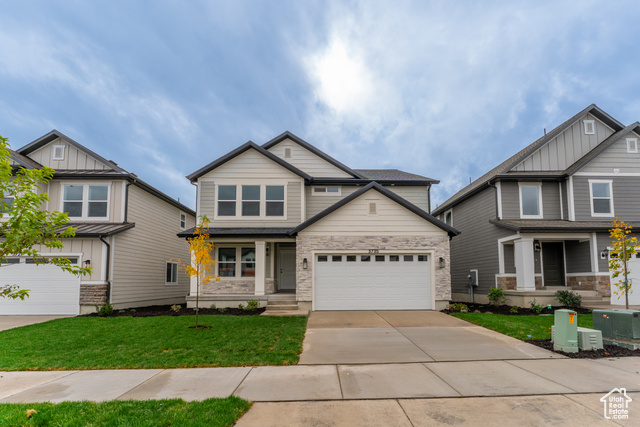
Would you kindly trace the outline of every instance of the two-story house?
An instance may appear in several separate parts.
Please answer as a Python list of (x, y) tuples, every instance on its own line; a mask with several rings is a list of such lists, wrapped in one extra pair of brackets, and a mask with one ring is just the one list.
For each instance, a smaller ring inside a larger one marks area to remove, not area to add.
[[(200, 305), (235, 306), (253, 298), (264, 303), (287, 293), (300, 308), (316, 310), (399, 309), (431, 309), (443, 307), (450, 298), (449, 241), (458, 231), (430, 215), (430, 186), (438, 181), (397, 170), (353, 170), (288, 131), (261, 146), (250, 141), (188, 176), (189, 181), (197, 185), (197, 216), (206, 215), (212, 222), (208, 233), (215, 246), (216, 272), (222, 280), (204, 285), (201, 290)], [(196, 282), (192, 281), (188, 305), (195, 306)], [(191, 229), (179, 235), (187, 238), (194, 233)]]
[(0, 268), (0, 283), (17, 284), (23, 289), (30, 289), (30, 296), (25, 301), (0, 299), (0, 314), (59, 314), (72, 315), (94, 311), (96, 306), (110, 302), (116, 309), (120, 308), (184, 302), (189, 288), (189, 278), (178, 269), (177, 258), (187, 262), (190, 258), (188, 246), (184, 240), (177, 237), (178, 232), (191, 228), (195, 223), (195, 212), (126, 171), (59, 132), (55, 130), (11, 153), (11, 163), (14, 168), (39, 168), (47, 166), (55, 170), (54, 178), (41, 190), (51, 197), (44, 209), (67, 213), (76, 232), (75, 237), (63, 240), (63, 249), (38, 248), (44, 258), (52, 256), (67, 256), (74, 264), (92, 267), (92, 275), (76, 277), (52, 265), (36, 265), (34, 259), (18, 254), (8, 257)]
[[(626, 127), (595, 105), (591, 105), (464, 188), (434, 210), (433, 214), (462, 232), (461, 236), (453, 240), (451, 247), (453, 300), (469, 301), (473, 290), (476, 300), (485, 300), (489, 289), (494, 286), (506, 289), (510, 304), (527, 306), (534, 297), (540, 303), (553, 303), (556, 289), (569, 289), (591, 291), (592, 297), (601, 299), (610, 297), (608, 261), (608, 250), (611, 239), (608, 234), (613, 219), (620, 217), (636, 227), (640, 226), (640, 153), (638, 145), (640, 126), (637, 122)], [(474, 280), (478, 287), (469, 286)]]

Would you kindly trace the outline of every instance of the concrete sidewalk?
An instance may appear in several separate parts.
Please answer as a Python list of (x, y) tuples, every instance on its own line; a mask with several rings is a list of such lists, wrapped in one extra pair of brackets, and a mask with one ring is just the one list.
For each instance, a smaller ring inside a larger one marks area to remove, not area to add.
[(233, 395), (257, 402), (317, 401), (385, 399), (549, 395), (584, 393), (605, 393), (624, 386), (629, 392), (640, 392), (640, 358), (626, 358), (593, 360), (574, 359), (517, 360), (355, 365), (335, 365), (178, 369), (18, 372), (0, 372), (0, 402), (53, 402), (87, 400), (92, 401), (177, 398), (196, 400)]

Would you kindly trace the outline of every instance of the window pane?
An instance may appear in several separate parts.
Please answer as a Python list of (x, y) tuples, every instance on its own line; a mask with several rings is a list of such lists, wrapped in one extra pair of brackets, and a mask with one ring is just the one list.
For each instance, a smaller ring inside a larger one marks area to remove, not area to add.
[(371, 257), (369, 256), (371, 255), (362, 255), (361, 258), (361, 262), (370, 262)]
[(418, 261), (420, 262), (424, 262), (428, 261), (428, 256), (426, 255), (418, 255)]
[(249, 186), (243, 185), (242, 188), (242, 200), (260, 200), (260, 186), (255, 185)]
[(235, 267), (236, 269), (235, 263), (220, 263), (218, 264), (219, 268), (219, 276), (224, 277), (235, 277)]
[(594, 213), (602, 213), (606, 214), (611, 213), (610, 206), (610, 200), (608, 199), (593, 199), (593, 207)]
[(284, 216), (284, 202), (267, 202), (266, 205), (266, 216)]
[(244, 277), (255, 277), (255, 263), (242, 263), (241, 270), (241, 276)]
[(82, 202), (64, 202), (63, 207), (63, 212), (67, 213), (69, 217), (81, 217), (82, 215)]
[(166, 283), (168, 283), (172, 282), (172, 265), (171, 263), (167, 263), (166, 266), (166, 280), (165, 278)]
[(451, 225), (451, 212), (447, 212), (445, 215), (445, 222), (447, 225)]
[(318, 262), (327, 262), (328, 258), (327, 256), (318, 256)]
[(347, 262), (356, 262), (357, 257), (355, 256), (357, 255), (347, 255), (346, 259), (347, 257)]
[(236, 186), (234, 185), (220, 185), (222, 186), (218, 186), (218, 200), (236, 200)]
[(606, 198), (610, 197), (610, 187), (609, 183), (592, 183), (593, 198), (594, 197), (606, 197)]
[(2, 203), (0, 206), (0, 213), (4, 213), (9, 211), (14, 201), (14, 197), (6, 197), (2, 199)]
[(342, 256), (338, 256), (334, 255), (333, 257), (332, 255), (332, 262), (341, 262), (342, 260)]
[(521, 186), (522, 209), (523, 215), (540, 215), (539, 204), (539, 198), (538, 194), (539, 188), (538, 186)]
[(384, 262), (385, 260), (385, 255), (376, 255), (375, 257), (375, 261), (378, 262)]
[(64, 186), (64, 200), (82, 200), (83, 196), (83, 186)]
[(236, 249), (234, 248), (220, 248), (219, 251), (219, 261), (222, 262), (228, 261), (235, 262), (236, 260)]
[(258, 201), (254, 202), (242, 202), (242, 216), (259, 216), (260, 214), (260, 203), (261, 202)]
[(255, 262), (256, 258), (255, 253), (255, 249), (253, 248), (242, 248), (241, 251), (241, 260), (244, 262)]
[(89, 202), (88, 211), (88, 216), (91, 217), (106, 217), (107, 215), (107, 202)]
[(399, 256), (397, 255), (390, 255), (389, 258), (390, 261), (394, 262), (398, 262), (399, 260)]
[(89, 200), (92, 201), (105, 201), (107, 200), (108, 192), (108, 187), (106, 186), (89, 186)]
[(407, 262), (412, 262), (413, 260), (413, 256), (411, 255), (404, 255), (404, 261)]
[(284, 186), (266, 186), (266, 200), (275, 200), (280, 201), (284, 200)]
[(314, 193), (325, 193), (327, 190), (327, 188), (325, 187), (314, 187), (313, 190)]
[(326, 190), (327, 193), (338, 193), (339, 191), (339, 187), (327, 187)]
[(218, 216), (235, 216), (236, 214), (236, 202), (218, 202)]

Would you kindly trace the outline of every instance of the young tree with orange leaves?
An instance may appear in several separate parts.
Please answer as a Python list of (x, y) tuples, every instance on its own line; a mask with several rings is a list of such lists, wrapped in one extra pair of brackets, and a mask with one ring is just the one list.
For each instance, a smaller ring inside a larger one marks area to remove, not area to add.
[(188, 264), (179, 261), (180, 269), (184, 270), (191, 278), (196, 277), (196, 305), (195, 309), (196, 313), (196, 321), (195, 328), (210, 328), (207, 326), (199, 326), (198, 321), (200, 287), (211, 282), (220, 280), (219, 276), (215, 275), (215, 266), (216, 262), (211, 255), (215, 246), (209, 239), (210, 237), (208, 233), (210, 222), (206, 216), (199, 217), (200, 222), (196, 225), (193, 237), (187, 239), (190, 248), (191, 258), (191, 262)]
[(609, 267), (612, 272), (612, 278), (615, 279), (623, 274), (623, 280), (616, 283), (611, 283), (612, 289), (615, 285), (616, 290), (611, 289), (619, 299), (623, 294), (625, 297), (626, 308), (629, 309), (629, 294), (631, 291), (631, 284), (628, 279), (629, 273), (628, 260), (637, 253), (638, 243), (637, 238), (629, 236), (632, 231), (632, 227), (619, 219), (613, 221), (613, 227), (610, 231), (612, 249), (610, 253)]

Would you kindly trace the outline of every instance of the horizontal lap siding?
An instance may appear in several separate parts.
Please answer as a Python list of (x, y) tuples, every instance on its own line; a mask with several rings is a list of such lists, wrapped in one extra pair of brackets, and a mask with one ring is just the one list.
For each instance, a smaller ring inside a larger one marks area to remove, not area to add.
[(499, 274), (498, 249), (498, 239), (515, 233), (499, 228), (489, 223), (489, 220), (496, 218), (495, 189), (488, 188), (457, 205), (453, 207), (453, 227), (461, 231), (460, 235), (454, 237), (451, 241), (451, 260), (452, 292), (468, 292), (468, 275), (470, 269), (477, 269), (479, 276), (479, 287), (478, 292), (485, 294), (495, 285), (495, 274)]
[(73, 238), (69, 239), (62, 239), (63, 248), (59, 249), (55, 248), (48, 248), (41, 245), (35, 247), (42, 255), (57, 254), (63, 253), (68, 254), (82, 254), (82, 262), (86, 261), (87, 259), (91, 259), (91, 263), (92, 271), (91, 275), (85, 275), (80, 277), (80, 281), (98, 281), (104, 279), (101, 277), (102, 265), (102, 256), (104, 244), (97, 238)]
[[(189, 279), (183, 271), (179, 271), (178, 285), (165, 285), (166, 261), (180, 259), (187, 264), (190, 260), (188, 245), (185, 240), (176, 236), (180, 231), (180, 209), (169, 204), (134, 186), (129, 186), (128, 221), (135, 223), (135, 227), (115, 236), (114, 251), (114, 264), (112, 298), (112, 303), (117, 304), (172, 298), (178, 299), (186, 296), (189, 290)], [(193, 216), (187, 214), (187, 228), (193, 227), (195, 223)]]
[(406, 186), (397, 185), (393, 186), (386, 186), (385, 188), (393, 192), (411, 203), (424, 210), (428, 212), (429, 210), (429, 194), (428, 187), (422, 186)]
[(576, 220), (612, 221), (613, 217), (592, 217), (591, 212), (589, 183), (589, 179), (613, 180), (612, 187), (614, 209), (614, 215), (621, 218), (626, 221), (636, 221), (640, 220), (640, 177), (633, 177), (605, 176), (601, 177), (595, 176), (591, 177), (579, 176), (574, 176), (573, 181), (575, 204)]
[[(501, 182), (502, 206), (502, 219), (520, 219), (520, 186), (518, 182)], [(542, 182), (542, 197), (543, 219), (556, 220), (561, 219), (560, 198), (558, 182)]]
[(501, 182), (502, 208), (502, 219), (520, 219), (519, 194), (519, 187), (517, 182)]
[(543, 182), (542, 185), (543, 213), (543, 218), (547, 220), (557, 220), (561, 219), (559, 186), (557, 182)]
[(618, 169), (620, 173), (640, 173), (640, 149), (638, 153), (628, 153), (626, 138), (636, 138), (640, 143), (640, 136), (632, 132), (608, 148), (585, 166), (579, 172), (613, 173), (614, 169)]
[(590, 272), (592, 271), (591, 264), (591, 247), (590, 242), (586, 241), (585, 242), (571, 241), (565, 241), (566, 261), (566, 273), (575, 273)]

